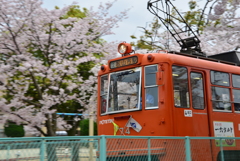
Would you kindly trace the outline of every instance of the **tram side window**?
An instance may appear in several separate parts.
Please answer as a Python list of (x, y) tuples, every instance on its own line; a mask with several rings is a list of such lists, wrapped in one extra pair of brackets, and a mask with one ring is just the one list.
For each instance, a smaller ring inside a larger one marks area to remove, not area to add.
[(232, 78), (233, 87), (240, 88), (240, 75), (234, 75), (233, 73)]
[(211, 71), (211, 83), (215, 85), (228, 86), (229, 86), (229, 81), (230, 83), (229, 78), (229, 74), (227, 73), (216, 71)]
[(145, 104), (146, 109), (150, 108), (154, 108), (158, 107), (158, 85), (156, 83), (156, 75), (158, 68), (158, 66), (157, 65), (153, 65), (149, 66), (146, 66), (145, 69)]
[(240, 111), (240, 90), (233, 89), (233, 97), (234, 107), (235, 111)]
[(180, 107), (189, 108), (189, 99), (188, 78), (187, 67), (175, 66), (176, 65), (172, 66), (172, 73), (174, 96), (174, 103), (176, 107)]
[(204, 104), (204, 91), (203, 86), (204, 88), (203, 83), (203, 77), (201, 73), (193, 72), (191, 72), (191, 84), (192, 98), (192, 102), (193, 108), (198, 109), (204, 109), (205, 105)]
[[(235, 103), (233, 103), (235, 111), (239, 111), (240, 113), (240, 90), (236, 89), (233, 89), (233, 102)], [(240, 75), (238, 75), (232, 74), (232, 79), (233, 87), (238, 88), (240, 88)]]
[(230, 111), (231, 109), (230, 96), (230, 92), (228, 88), (216, 87), (212, 86), (212, 105), (215, 110), (225, 110)]
[(100, 84), (101, 88), (101, 92), (100, 94), (101, 100), (101, 114), (105, 113), (106, 111), (107, 100), (108, 82), (108, 75), (105, 75), (101, 77), (101, 86)]

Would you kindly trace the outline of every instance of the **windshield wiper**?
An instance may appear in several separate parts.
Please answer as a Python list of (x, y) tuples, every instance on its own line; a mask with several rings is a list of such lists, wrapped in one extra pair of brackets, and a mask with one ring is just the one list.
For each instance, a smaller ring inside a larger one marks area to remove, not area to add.
[(135, 70), (132, 70), (123, 72), (117, 74), (117, 77), (120, 77), (121, 76), (130, 74), (135, 73)]

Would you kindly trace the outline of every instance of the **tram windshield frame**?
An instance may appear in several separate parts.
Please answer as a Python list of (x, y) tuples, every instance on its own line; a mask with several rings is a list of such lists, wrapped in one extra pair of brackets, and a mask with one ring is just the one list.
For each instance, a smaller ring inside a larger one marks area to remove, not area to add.
[(109, 74), (108, 92), (107, 97), (107, 110), (105, 114), (112, 113), (116, 113), (132, 111), (139, 110), (142, 108), (141, 97), (141, 88), (142, 80), (141, 82), (142, 71), (141, 67), (138, 67), (130, 69), (116, 72), (114, 72)]

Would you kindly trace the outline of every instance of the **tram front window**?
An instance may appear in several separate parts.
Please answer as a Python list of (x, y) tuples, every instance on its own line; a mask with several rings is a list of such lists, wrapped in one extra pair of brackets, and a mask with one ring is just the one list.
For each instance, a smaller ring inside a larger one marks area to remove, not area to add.
[(141, 86), (141, 68), (135, 68), (133, 69), (127, 70), (125, 71), (117, 72), (110, 74), (109, 94), (108, 99), (108, 112), (123, 111), (134, 110), (139, 109), (141, 108), (140, 104)]

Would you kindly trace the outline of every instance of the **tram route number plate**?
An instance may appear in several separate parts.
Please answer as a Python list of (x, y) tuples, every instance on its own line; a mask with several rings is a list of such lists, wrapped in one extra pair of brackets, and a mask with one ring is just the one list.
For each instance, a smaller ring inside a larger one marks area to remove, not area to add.
[(129, 57), (124, 59), (118, 60), (117, 60), (110, 62), (110, 68), (112, 69), (121, 67), (130, 65), (137, 64), (138, 60), (138, 57), (136, 56), (132, 56), (134, 57)]
[(192, 110), (184, 110), (184, 116), (187, 117), (192, 117)]

